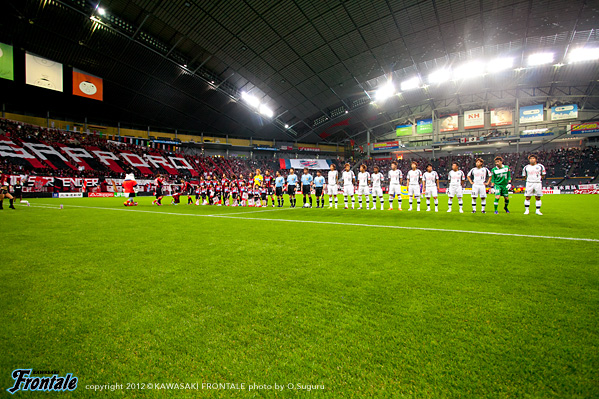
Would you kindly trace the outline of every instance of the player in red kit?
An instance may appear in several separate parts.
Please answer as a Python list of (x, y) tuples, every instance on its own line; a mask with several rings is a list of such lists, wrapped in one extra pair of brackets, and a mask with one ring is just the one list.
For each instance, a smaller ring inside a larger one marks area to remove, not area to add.
[(163, 197), (163, 191), (164, 179), (159, 173), (154, 181), (155, 189), (155, 200), (151, 203), (160, 206), (162, 205), (161, 201)]
[[(271, 207), (275, 206), (273, 185), (274, 181), (274, 180), (269, 171), (265, 170), (265, 175), (263, 179), (263, 186), (266, 190), (266, 196), (270, 197), (271, 203)], [(264, 206), (268, 206), (268, 198), (265, 198), (265, 202)]]
[(193, 200), (192, 195), (193, 191), (193, 187), (189, 182), (182, 178), (181, 183), (181, 191), (180, 191), (182, 195), (186, 195), (188, 196), (188, 200), (187, 204), (189, 205), (193, 205)]

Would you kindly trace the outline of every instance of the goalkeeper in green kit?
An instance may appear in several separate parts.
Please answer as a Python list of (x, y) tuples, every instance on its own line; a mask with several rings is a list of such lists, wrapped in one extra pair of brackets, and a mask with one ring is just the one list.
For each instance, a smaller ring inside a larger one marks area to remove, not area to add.
[(491, 171), (491, 187), (494, 187), (495, 198), (494, 203), (494, 213), (498, 214), (499, 199), (502, 195), (504, 198), (504, 208), (506, 213), (510, 213), (508, 209), (509, 201), (509, 189), (511, 189), (511, 172), (508, 166), (503, 165), (503, 157), (497, 156), (494, 160), (496, 166)]

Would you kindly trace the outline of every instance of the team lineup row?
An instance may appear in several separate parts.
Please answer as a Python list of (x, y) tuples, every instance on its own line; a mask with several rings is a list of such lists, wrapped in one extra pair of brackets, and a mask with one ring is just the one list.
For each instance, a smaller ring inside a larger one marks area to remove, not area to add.
[[(278, 170), (274, 179), (267, 170), (263, 177), (259, 168), (251, 180), (247, 181), (241, 176), (232, 179), (212, 180), (203, 180), (195, 187), (184, 181), (173, 193), (173, 204), (178, 204), (180, 195), (188, 195), (188, 204), (193, 204), (192, 194), (196, 196), (196, 204), (211, 205), (254, 206), (267, 206), (269, 197), (274, 208), (276, 196), (278, 208), (284, 206), (284, 193), (288, 194), (291, 208), (296, 206), (296, 193), (299, 185), (303, 196), (303, 206), (311, 208), (313, 203), (312, 192), (316, 193), (316, 208), (325, 207), (325, 194), (328, 195), (329, 208), (338, 207), (338, 195), (343, 194), (345, 210), (349, 208), (349, 201), (351, 197), (351, 208), (355, 209), (356, 193), (359, 201), (358, 209), (362, 209), (364, 197), (367, 209), (377, 210), (377, 202), (380, 202), (380, 210), (384, 209), (382, 183), (385, 179), (378, 166), (374, 166), (372, 174), (368, 172), (365, 165), (361, 165), (357, 178), (347, 163), (340, 177), (335, 165), (331, 165), (327, 180), (319, 170), (314, 178), (306, 167), (299, 179), (292, 168), (285, 179)], [(449, 186), (447, 192), (449, 199), (447, 212), (452, 212), (453, 198), (458, 197), (459, 212), (463, 213), (463, 194), (466, 179), (470, 182), (473, 210), (476, 214), (477, 199), (480, 198), (482, 213), (486, 213), (487, 187), (491, 187), (491, 193), (495, 195), (494, 210), (497, 215), (500, 198), (504, 197), (504, 210), (509, 213), (509, 191), (511, 187), (511, 169), (503, 164), (502, 157), (495, 157), (495, 167), (491, 170), (486, 168), (482, 159), (477, 159), (475, 166), (466, 175), (455, 162), (449, 173)], [(431, 197), (434, 202), (434, 210), (438, 213), (439, 176), (430, 163), (423, 174), (419, 169), (417, 163), (413, 162), (410, 170), (406, 174), (406, 184), (408, 189), (409, 211), (413, 210), (413, 203), (416, 199), (416, 210), (420, 211), (421, 196), (426, 197), (427, 211), (431, 211)], [(535, 155), (530, 155), (529, 164), (524, 167), (523, 174), (526, 178), (525, 201), (525, 214), (529, 213), (530, 200), (533, 195), (536, 199), (536, 213), (541, 215), (542, 179), (546, 173), (543, 165), (538, 163)], [(403, 173), (397, 167), (397, 162), (392, 162), (388, 175), (389, 210), (393, 210), (394, 200), (398, 200), (398, 209), (402, 210), (401, 185), (403, 181)], [(159, 175), (155, 181), (155, 199), (152, 204), (162, 205), (164, 179)], [(124, 190), (132, 199), (135, 195), (133, 188), (125, 188), (127, 181), (133, 180), (132, 176), (123, 183)], [(126, 204), (134, 204), (131, 198)], [(357, 193), (354, 186), (358, 182)]]

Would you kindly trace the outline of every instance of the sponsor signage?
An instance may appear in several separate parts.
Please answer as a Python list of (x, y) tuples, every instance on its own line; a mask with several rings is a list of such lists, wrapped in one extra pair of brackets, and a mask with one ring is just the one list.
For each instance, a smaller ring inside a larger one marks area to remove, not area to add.
[(458, 114), (456, 113), (452, 114), (441, 116), (440, 127), (440, 132), (458, 131)]
[(116, 195), (112, 192), (90, 192), (89, 194), (88, 192), (88, 197), (93, 198), (100, 198), (109, 197), (113, 197)]
[(553, 132), (549, 131), (549, 129), (547, 128), (541, 128), (539, 129), (533, 129), (525, 130), (521, 131), (520, 136), (523, 137), (527, 137), (546, 136), (553, 135)]
[(478, 109), (476, 110), (464, 111), (464, 128), (467, 129), (484, 128), (484, 109)]
[(413, 131), (413, 125), (409, 124), (405, 124), (407, 125), (400, 125), (396, 126), (396, 136), (403, 136), (412, 135)]
[(590, 123), (578, 124), (571, 124), (570, 127), (570, 134), (583, 134), (594, 133), (599, 132), (599, 122), (588, 122)]
[(543, 111), (543, 104), (538, 104), (540, 105), (535, 105), (531, 106), (521, 107), (519, 111), (519, 123), (522, 124), (537, 122), (541, 122), (544, 120)]
[(578, 118), (578, 104), (571, 104), (567, 105), (557, 106), (551, 107), (551, 120), (553, 121), (557, 120), (574, 119)]
[(83, 198), (83, 193), (59, 192), (61, 193), (53, 193), (53, 198)]
[(280, 150), (286, 151), (290, 151), (294, 149), (293, 148), (292, 146), (284, 145), (282, 146), (280, 146)]
[(316, 152), (320, 152), (320, 148), (316, 147), (298, 147), (299, 150), (302, 151)]
[(513, 122), (512, 112), (511, 108), (507, 108), (496, 108), (491, 110), (491, 114), (490, 121), (492, 127), (501, 126), (511, 125)]
[(599, 194), (599, 189), (576, 189), (578, 190), (574, 190), (574, 194)]
[(272, 147), (256, 147), (253, 149), (257, 150), (272, 151), (277, 151), (277, 149)]
[(181, 143), (177, 141), (165, 140), (152, 140), (152, 142), (157, 143), (163, 144), (176, 145), (180, 145)]
[(599, 184), (582, 184), (578, 186), (579, 189), (584, 190), (599, 190)]
[(433, 132), (433, 126), (432, 119), (422, 119), (417, 121), (417, 134), (428, 134)]
[(374, 143), (373, 146), (373, 150), (376, 151), (391, 150), (400, 148), (399, 147), (399, 141), (389, 141), (391, 142)]
[(543, 188), (542, 191), (544, 195), (547, 194), (559, 194), (562, 192), (558, 189), (553, 189)]

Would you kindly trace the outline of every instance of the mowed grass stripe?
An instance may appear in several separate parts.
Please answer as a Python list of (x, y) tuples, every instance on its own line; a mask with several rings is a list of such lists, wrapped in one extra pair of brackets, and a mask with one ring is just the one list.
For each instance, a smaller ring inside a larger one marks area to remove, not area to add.
[[(79, 208), (131, 212), (158, 214), (199, 217), (223, 218), (245, 220), (254, 220), (272, 222), (301, 223), (347, 226), (358, 227), (383, 228), (407, 230), (428, 231), (465, 234), (478, 234), (502, 236), (558, 240), (580, 241), (591, 242), (599, 242), (599, 239), (575, 237), (548, 236), (542, 235), (532, 235), (513, 233), (453, 229), (445, 229), (425, 227), (401, 226), (370, 224), (309, 220), (280, 219), (270, 218), (261, 218), (237, 216), (208, 214), (198, 214), (156, 211), (143, 210), (127, 208), (117, 208), (95, 207), (76, 205), (69, 205), (69, 207), (75, 207)], [(55, 209), (55, 207), (48, 207), (49, 204), (31, 205), (34, 207)], [(263, 210), (259, 212), (277, 212), (285, 209), (273, 209), (271, 210)], [(258, 211), (249, 211), (236, 214), (253, 213)]]

